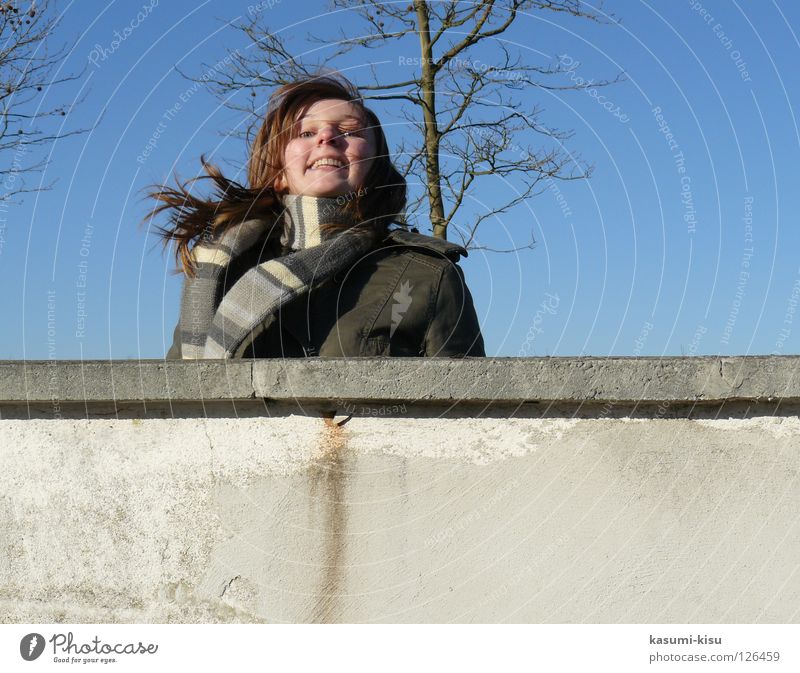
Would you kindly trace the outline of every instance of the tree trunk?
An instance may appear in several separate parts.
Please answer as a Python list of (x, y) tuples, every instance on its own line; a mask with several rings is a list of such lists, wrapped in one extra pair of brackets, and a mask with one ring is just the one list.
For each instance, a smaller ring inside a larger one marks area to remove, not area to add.
[(432, 53), (427, 2), (423, 0), (415, 0), (415, 6), (418, 23), (422, 61), (422, 78), (423, 115), (425, 126), (426, 171), (431, 221), (434, 237), (446, 239), (447, 230), (440, 181), (439, 149), (440, 143), (440, 133), (437, 125), (435, 91), (436, 82), (435, 77), (436, 73)]

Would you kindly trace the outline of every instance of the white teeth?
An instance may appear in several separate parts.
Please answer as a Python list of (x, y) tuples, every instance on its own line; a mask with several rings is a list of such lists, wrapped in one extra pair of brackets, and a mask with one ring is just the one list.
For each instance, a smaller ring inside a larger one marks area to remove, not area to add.
[(336, 166), (334, 167), (340, 168), (344, 166), (344, 163), (338, 160), (329, 158), (324, 158), (326, 159), (321, 159), (315, 162), (311, 167), (313, 169), (325, 165)]

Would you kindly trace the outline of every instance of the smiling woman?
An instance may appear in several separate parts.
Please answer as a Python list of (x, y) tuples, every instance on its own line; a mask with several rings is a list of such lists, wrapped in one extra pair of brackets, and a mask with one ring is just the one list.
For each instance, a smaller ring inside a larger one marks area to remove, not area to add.
[(247, 188), (223, 176), (218, 169), (202, 160), (206, 172), (218, 190), (213, 200), (190, 195), (188, 183), (151, 192), (158, 202), (151, 215), (169, 212), (169, 225), (160, 229), (166, 243), (175, 242), (176, 257), (185, 275), (180, 317), (168, 358), (200, 358), (336, 356), (484, 356), (484, 345), (472, 299), (457, 261), (467, 253), (464, 247), (410, 230), (397, 222), (406, 205), (406, 181), (393, 166), (379, 119), (364, 104), (356, 88), (342, 77), (326, 75), (297, 81), (279, 88), (270, 99), (267, 115), (250, 148)]
[(276, 181), (276, 189), (294, 194), (324, 197), (342, 196), (355, 192), (364, 185), (376, 152), (376, 143), (371, 129), (365, 128), (362, 116), (354, 104), (347, 101), (332, 99), (325, 99), (313, 103), (296, 124), (295, 135), (287, 144), (284, 157), (284, 172)]

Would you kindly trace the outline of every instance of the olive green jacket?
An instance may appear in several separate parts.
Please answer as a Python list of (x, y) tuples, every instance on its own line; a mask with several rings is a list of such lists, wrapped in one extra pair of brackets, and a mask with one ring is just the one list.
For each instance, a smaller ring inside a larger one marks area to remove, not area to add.
[[(383, 356), (485, 356), (483, 339), (470, 292), (466, 286), (463, 272), (456, 262), (466, 251), (461, 245), (406, 230), (394, 230), (374, 249), (349, 270), (314, 288), (306, 295), (290, 303), (268, 319), (242, 346), (236, 355), (244, 358), (317, 356), (330, 357)], [(245, 271), (275, 252), (252, 251), (231, 265), (223, 291), (227, 291)], [(178, 325), (167, 358), (181, 358), (180, 330)]]

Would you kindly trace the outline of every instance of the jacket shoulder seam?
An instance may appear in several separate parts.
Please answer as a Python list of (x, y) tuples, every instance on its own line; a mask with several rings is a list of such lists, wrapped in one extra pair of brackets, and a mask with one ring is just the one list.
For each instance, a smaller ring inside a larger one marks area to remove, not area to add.
[(429, 255), (422, 254), (415, 250), (407, 251), (408, 256), (412, 258), (415, 263), (423, 265), (432, 270), (437, 272), (446, 267), (455, 263), (452, 259), (448, 258), (446, 259), (436, 258), (432, 259)]
[(438, 302), (446, 267), (442, 266), (437, 270), (439, 271), (435, 286), (432, 286), (429, 298), (428, 307), (427, 324), (422, 337), (421, 353), (427, 355), (427, 350), (428, 339), (436, 314), (436, 307)]

